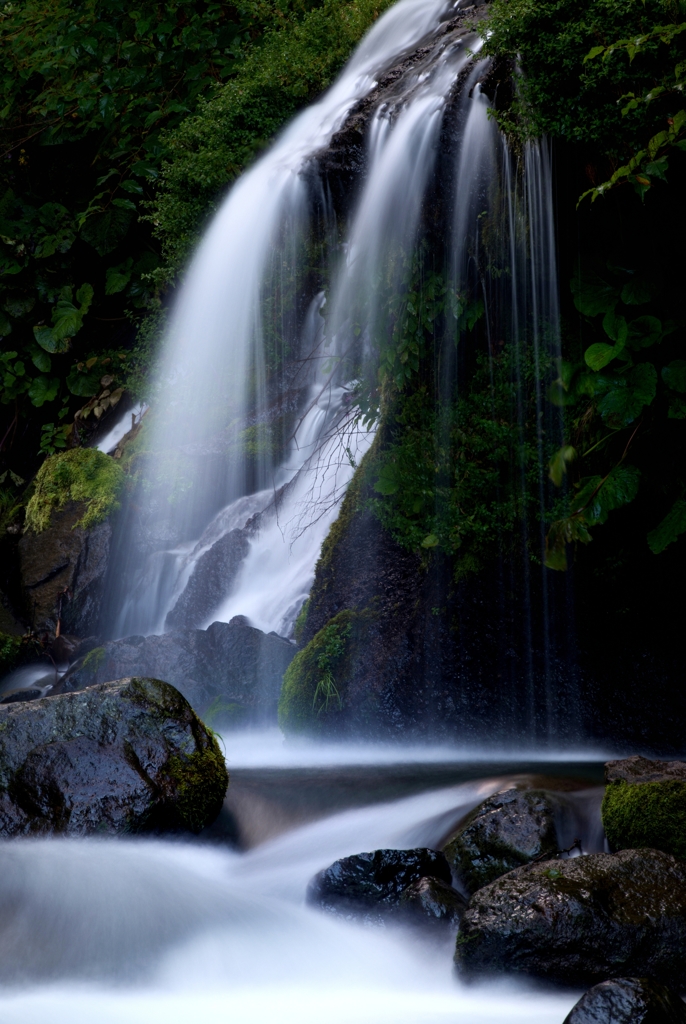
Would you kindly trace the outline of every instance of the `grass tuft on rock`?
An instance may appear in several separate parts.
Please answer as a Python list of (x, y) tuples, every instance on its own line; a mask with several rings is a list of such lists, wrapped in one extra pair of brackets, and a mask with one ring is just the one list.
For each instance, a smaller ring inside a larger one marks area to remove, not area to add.
[(96, 449), (77, 448), (47, 458), (37, 474), (34, 492), (26, 508), (24, 532), (40, 533), (48, 529), (53, 514), (72, 501), (84, 506), (84, 513), (74, 526), (88, 529), (103, 521), (120, 506), (119, 498), (124, 481), (124, 472), (116, 461)]

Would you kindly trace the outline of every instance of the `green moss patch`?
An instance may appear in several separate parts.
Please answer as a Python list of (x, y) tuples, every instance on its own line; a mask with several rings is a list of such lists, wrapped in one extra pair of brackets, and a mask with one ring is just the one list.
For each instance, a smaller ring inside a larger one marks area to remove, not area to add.
[(279, 705), (279, 724), (285, 732), (296, 733), (300, 732), (323, 733), (345, 708), (347, 684), (350, 677), (351, 662), (357, 650), (364, 646), (368, 626), (371, 616), (369, 612), (346, 609), (334, 616), (293, 659), (285, 674)]
[(686, 783), (678, 780), (663, 781), (632, 784), (622, 781), (613, 782), (607, 786), (602, 805), (602, 820), (611, 850), (648, 848), (661, 850), (686, 860)]
[(58, 511), (71, 501), (84, 505), (84, 514), (75, 525), (87, 529), (103, 521), (113, 512), (119, 508), (119, 497), (124, 480), (124, 473), (121, 467), (115, 460), (95, 449), (78, 448), (48, 458), (41, 467), (36, 477), (34, 494), (27, 505), (24, 532), (41, 533), (49, 527), (53, 513)]
[(168, 761), (168, 770), (177, 790), (176, 808), (181, 824), (193, 832), (198, 832), (215, 819), (220, 810), (229, 781), (229, 777), (224, 758), (215, 736), (210, 733), (210, 744), (203, 750), (197, 751), (185, 758), (174, 756)]

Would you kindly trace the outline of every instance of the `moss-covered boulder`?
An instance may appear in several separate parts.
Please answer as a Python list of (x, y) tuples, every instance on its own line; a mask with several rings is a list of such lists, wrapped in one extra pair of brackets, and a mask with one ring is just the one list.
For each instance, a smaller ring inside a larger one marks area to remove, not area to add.
[(640, 756), (634, 756), (626, 759), (608, 762), (605, 767), (606, 789), (602, 807), (603, 826), (611, 849), (648, 848), (660, 849), (686, 860), (686, 762), (650, 760)]
[(521, 790), (514, 788), (490, 797), (482, 803), (467, 817), (444, 847), (446, 857), (469, 893), (473, 893), (502, 875), (533, 860), (554, 855), (558, 848), (556, 816), (560, 808), (560, 798), (547, 790)]
[(682, 989), (686, 986), (686, 865), (669, 854), (655, 850), (625, 850), (615, 854), (597, 854), (527, 865), (508, 873), (471, 896), (457, 935), (455, 961), (460, 972), (470, 976), (503, 973), (533, 976), (572, 986), (587, 986), (614, 977), (651, 976)]
[(154, 679), (128, 678), (88, 688), (80, 692), (0, 707), (0, 835), (79, 835), (157, 831), (199, 831), (214, 820), (220, 811), (228, 783), (225, 761), (216, 740), (199, 719), (183, 696), (171, 685)]

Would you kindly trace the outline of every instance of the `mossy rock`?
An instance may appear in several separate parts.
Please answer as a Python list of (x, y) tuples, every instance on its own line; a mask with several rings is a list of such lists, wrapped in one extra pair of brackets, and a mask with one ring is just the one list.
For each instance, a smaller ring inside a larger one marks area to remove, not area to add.
[(371, 616), (369, 612), (346, 609), (336, 615), (298, 652), (286, 671), (280, 697), (278, 713), (280, 726), (286, 733), (325, 733), (333, 726), (345, 708), (348, 683), (351, 676), (351, 662), (356, 653), (364, 644)]
[(654, 761), (638, 756), (619, 761), (609, 762), (606, 766), (606, 790), (602, 805), (602, 821), (611, 850), (650, 848), (662, 850), (686, 860), (686, 763)]
[(149, 832), (198, 832), (218, 816), (228, 784), (228, 776), (224, 756), (213, 733), (205, 727), (183, 696), (172, 685), (156, 679), (131, 677), (90, 687), (82, 691), (0, 707), (0, 836), (122, 834)]
[(36, 475), (34, 491), (26, 508), (24, 532), (42, 533), (49, 528), (53, 514), (74, 501), (82, 510), (80, 517), (73, 526), (88, 529), (103, 521), (119, 507), (119, 497), (124, 481), (124, 473), (118, 462), (96, 449), (78, 448), (47, 458)]

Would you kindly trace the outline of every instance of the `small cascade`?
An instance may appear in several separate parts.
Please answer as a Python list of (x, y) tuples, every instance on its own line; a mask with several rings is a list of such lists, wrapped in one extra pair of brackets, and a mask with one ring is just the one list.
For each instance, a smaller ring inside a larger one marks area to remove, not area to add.
[[(426, 359), (429, 332), (433, 363), (423, 387), (436, 412), (435, 449), (450, 450), (456, 403), (467, 390), (476, 364), (472, 332), (476, 321), (494, 373), (507, 341), (510, 377), (518, 382), (559, 355), (550, 160), (545, 145), (530, 144), (513, 154), (490, 112), (503, 72), (481, 57), (477, 25), (485, 9), (441, 0), (400, 0), (373, 28), (328, 94), (297, 117), (263, 158), (236, 182), (210, 226), (188, 271), (174, 310), (157, 371), (157, 397), (148, 415), (141, 488), (120, 537), (118, 581), (111, 589), (108, 632), (114, 637), (198, 628), (243, 615), (259, 629), (291, 638), (314, 579), (316, 561), (353, 474), (371, 445), (385, 411), (380, 376), (402, 386)], [(531, 541), (522, 515), (521, 562), (494, 583), (496, 607), (518, 588), (516, 632), (524, 645), (523, 668), (508, 669), (508, 703), (495, 711), (498, 734), (554, 738), (563, 715), (566, 735), (573, 739), (573, 714), (559, 709), (552, 691), (559, 649), (547, 647), (553, 624), (544, 578), (532, 581), (528, 552), (543, 547), (543, 534)], [(536, 372), (540, 510), (544, 507), (543, 437), (555, 437), (560, 427), (541, 393), (545, 374)], [(513, 411), (522, 444), (532, 445), (523, 411)], [(432, 635), (436, 665), (455, 656)], [(521, 469), (521, 502), (528, 503), (532, 484)], [(406, 341), (412, 316), (418, 319), (417, 342)]]

